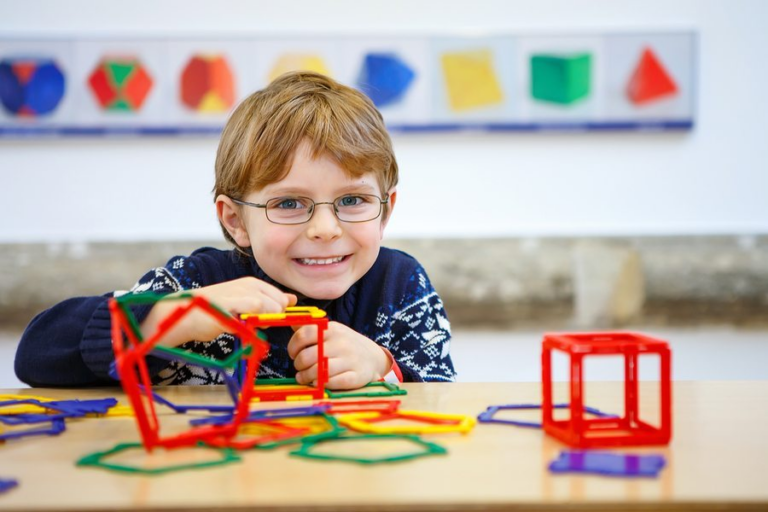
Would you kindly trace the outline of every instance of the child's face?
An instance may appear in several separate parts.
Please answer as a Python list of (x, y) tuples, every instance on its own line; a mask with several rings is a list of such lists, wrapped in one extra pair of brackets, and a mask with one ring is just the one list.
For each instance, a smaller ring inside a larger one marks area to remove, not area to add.
[[(336, 217), (332, 204), (316, 205), (312, 218), (304, 224), (286, 225), (276, 224), (268, 220), (263, 208), (241, 207), (242, 220), (246, 228), (241, 240), (235, 237), (240, 246), (251, 246), (257, 263), (272, 279), (305, 296), (317, 299), (335, 299), (343, 294), (372, 267), (378, 255), (386, 221), (382, 215), (374, 220), (356, 223), (342, 222)], [(273, 198), (288, 196), (305, 196), (317, 202), (329, 202), (348, 194), (370, 194), (383, 197), (376, 176), (370, 173), (358, 178), (350, 178), (334, 159), (326, 155), (312, 160), (308, 144), (303, 142), (297, 147), (291, 168), (285, 178), (243, 198), (247, 202), (262, 204)], [(390, 214), (394, 203), (394, 189), (390, 193)]]

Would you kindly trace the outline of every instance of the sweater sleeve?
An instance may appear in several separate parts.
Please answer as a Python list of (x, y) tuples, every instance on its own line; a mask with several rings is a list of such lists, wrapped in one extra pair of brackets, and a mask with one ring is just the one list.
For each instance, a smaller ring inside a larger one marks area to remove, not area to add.
[(375, 341), (385, 347), (391, 352), (403, 375), (404, 381), (454, 381), (456, 376), (449, 351), (451, 336), (450, 324), (447, 318), (442, 301), (430, 282), (425, 271), (420, 265), (416, 265), (405, 285), (403, 296), (397, 307), (389, 311), (379, 311), (376, 323), (384, 328)]
[[(114, 292), (99, 296), (68, 299), (37, 315), (25, 330), (19, 343), (15, 359), (15, 371), (18, 378), (32, 387), (83, 387), (116, 384), (109, 376), (110, 366), (114, 359), (111, 335), (111, 322), (108, 306), (109, 299), (119, 292)], [(161, 294), (174, 292), (185, 288), (181, 282), (196, 282), (196, 268), (185, 257), (173, 258), (165, 267), (153, 268), (136, 283), (131, 292), (153, 291)], [(150, 356), (147, 360), (150, 372), (154, 375), (166, 366), (167, 362)], [(150, 311), (151, 305), (132, 307), (136, 319), (140, 324)]]

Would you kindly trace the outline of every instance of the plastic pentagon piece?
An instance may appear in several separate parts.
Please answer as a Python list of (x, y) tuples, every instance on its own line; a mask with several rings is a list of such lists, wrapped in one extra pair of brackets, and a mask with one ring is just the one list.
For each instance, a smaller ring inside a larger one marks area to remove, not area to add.
[[(583, 449), (601, 447), (663, 445), (670, 443), (672, 429), (671, 352), (666, 341), (638, 333), (624, 332), (597, 332), (593, 333), (545, 333), (542, 345), (542, 422), (544, 431), (567, 445)], [(585, 357), (620, 354), (624, 359), (624, 413), (622, 417), (608, 418), (585, 418), (583, 367)], [(639, 375), (638, 364), (640, 355), (658, 355), (660, 367), (659, 406), (659, 427), (652, 425), (640, 418), (639, 399)], [(552, 390), (552, 350), (564, 351), (570, 357), (570, 418), (556, 421), (553, 416)]]
[[(400, 388), (395, 384), (384, 381), (379, 381), (375, 382), (371, 382), (359, 390), (353, 391), (339, 391), (325, 390), (329, 398), (334, 399), (358, 397), (384, 397), (406, 395), (407, 391)], [(384, 391), (362, 391), (371, 388), (384, 388)]]
[(20, 58), (7, 58), (0, 61), (0, 101), (8, 112), (18, 117), (36, 117), (52, 113), (60, 103), (65, 93), (65, 77), (61, 70), (54, 60), (45, 58), (40, 59)]
[(665, 458), (660, 455), (621, 454), (611, 452), (589, 451), (562, 451), (557, 458), (549, 464), (549, 471), (555, 473), (591, 473), (608, 476), (645, 477), (656, 477), (666, 464)]
[(415, 76), (414, 71), (401, 59), (396, 54), (382, 53), (370, 53), (365, 56), (358, 82), (358, 86), (374, 103), (379, 109), (399, 102), (407, 92)]
[[(383, 434), (429, 434), (458, 432), (464, 434), (468, 433), (476, 424), (475, 418), (466, 415), (435, 413), (430, 412), (403, 410), (385, 414), (374, 412), (367, 412), (346, 414), (338, 418), (341, 424), (351, 429), (359, 432)], [(421, 424), (395, 425), (390, 426), (379, 424), (387, 421), (404, 419), (416, 422)]]
[(235, 451), (227, 448), (223, 449), (210, 448), (203, 445), (197, 445), (210, 450), (216, 451), (221, 455), (220, 459), (195, 463), (174, 465), (162, 467), (144, 468), (122, 464), (111, 463), (104, 460), (108, 457), (124, 451), (142, 447), (142, 443), (122, 443), (106, 451), (92, 453), (80, 459), (76, 464), (79, 466), (88, 466), (99, 467), (114, 471), (137, 474), (152, 475), (158, 475), (178, 471), (193, 469), (198, 469), (222, 465), (240, 461), (241, 459)]
[[(543, 407), (539, 404), (511, 404), (505, 405), (488, 406), (487, 410), (479, 414), (477, 418), (480, 423), (490, 423), (503, 424), (529, 428), (542, 428), (542, 424), (538, 422), (515, 420), (498, 419), (494, 417), (499, 410), (523, 410), (540, 409)], [(596, 417), (607, 418), (616, 418), (616, 415), (605, 413), (595, 408), (584, 406), (584, 412)], [(555, 404), (552, 409), (568, 409), (570, 404)]]
[[(303, 442), (300, 448), (289, 453), (295, 456), (320, 460), (353, 462), (363, 464), (387, 463), (403, 461), (431, 455), (444, 455), (448, 451), (443, 447), (431, 442), (425, 441), (414, 435), (363, 434), (361, 435), (335, 437)], [(412, 443), (418, 447), (418, 451), (389, 456), (367, 456), (363, 455), (353, 456), (313, 453), (314, 449), (326, 443), (339, 443), (364, 440), (379, 443), (383, 440), (404, 440)]]
[(7, 491), (18, 486), (18, 481), (14, 479), (8, 479), (0, 478), (0, 493), (6, 492)]

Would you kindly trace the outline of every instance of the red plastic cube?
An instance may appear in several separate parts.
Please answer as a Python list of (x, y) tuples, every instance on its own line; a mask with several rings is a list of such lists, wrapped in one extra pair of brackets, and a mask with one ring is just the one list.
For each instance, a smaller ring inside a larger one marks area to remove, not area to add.
[[(581, 448), (653, 445), (665, 445), (669, 443), (672, 431), (671, 404), (671, 353), (667, 342), (638, 333), (620, 332), (600, 332), (596, 333), (545, 333), (542, 345), (543, 429), (546, 433), (571, 446)], [(613, 418), (587, 418), (584, 413), (583, 364), (585, 356), (620, 355), (624, 358), (625, 379), (624, 386), (624, 416)], [(642, 420), (639, 415), (638, 358), (644, 354), (658, 354), (660, 362), (660, 425), (656, 427)], [(553, 416), (552, 377), (551, 362), (553, 349), (564, 352), (570, 357), (570, 418), (556, 421)]]

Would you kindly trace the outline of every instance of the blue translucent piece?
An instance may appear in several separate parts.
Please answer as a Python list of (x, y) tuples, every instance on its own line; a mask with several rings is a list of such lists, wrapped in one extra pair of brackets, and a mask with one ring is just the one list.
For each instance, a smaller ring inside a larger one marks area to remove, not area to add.
[(666, 464), (665, 458), (661, 455), (643, 455), (593, 451), (562, 451), (558, 458), (550, 463), (549, 470), (554, 473), (566, 473), (570, 472), (583, 473), (589, 473), (610, 476), (649, 477), (656, 477)]
[(411, 84), (415, 76), (414, 71), (398, 57), (394, 54), (384, 53), (370, 53), (365, 56), (364, 62), (358, 80), (358, 86), (374, 103), (378, 107), (385, 107), (401, 100)]
[(18, 481), (13, 479), (4, 479), (0, 478), (0, 493), (5, 492), (17, 486), (18, 485)]
[[(41, 115), (50, 113), (57, 107), (64, 95), (65, 89), (65, 77), (54, 61), (50, 59), (5, 59), (0, 62), (0, 100), (6, 109), (14, 114)], [(13, 71), (13, 65), (20, 62), (33, 62), (35, 67), (27, 82), (23, 83)]]
[(52, 419), (50, 427), (44, 428), (45, 427), (26, 429), (28, 430), (18, 430), (10, 432), (6, 432), (0, 433), (0, 440), (4, 441), (9, 439), (13, 439), (41, 435), (46, 435), (51, 436), (61, 434), (65, 429), (65, 420), (61, 418), (56, 419)]
[[(244, 421), (247, 422), (255, 422), (267, 420), (303, 417), (324, 414), (330, 406), (327, 405), (315, 405), (311, 406), (275, 409), (251, 411), (248, 416)], [(231, 422), (234, 416), (231, 413), (226, 415), (215, 416), (204, 418), (199, 418), (190, 420), (190, 425), (196, 426), (203, 425), (222, 425)]]
[[(542, 424), (538, 422), (515, 420), (496, 419), (494, 416), (499, 410), (520, 410), (541, 409), (541, 404), (510, 404), (508, 405), (487, 406), (487, 410), (478, 415), (477, 420), (482, 423), (491, 423), (504, 424), (530, 428), (542, 428)], [(616, 415), (605, 413), (595, 408), (584, 406), (584, 412), (600, 418), (616, 418)], [(553, 409), (567, 409), (571, 406), (566, 403), (553, 405)]]

